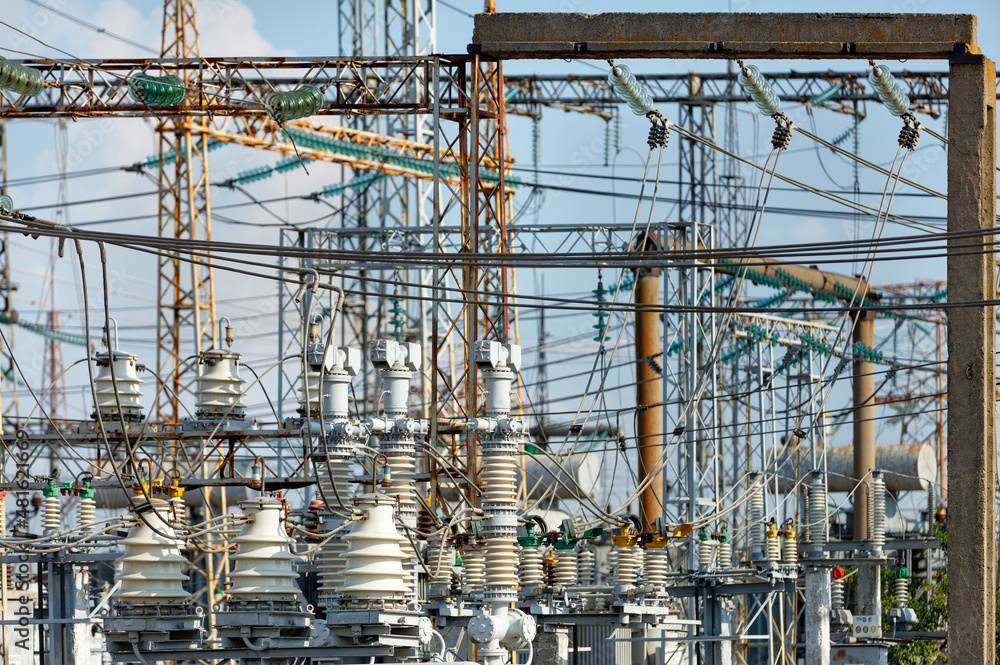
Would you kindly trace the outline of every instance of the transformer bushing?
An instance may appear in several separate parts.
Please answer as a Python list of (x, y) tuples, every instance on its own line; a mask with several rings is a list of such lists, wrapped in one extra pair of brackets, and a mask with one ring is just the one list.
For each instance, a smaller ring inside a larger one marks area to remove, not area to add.
[(136, 355), (115, 350), (95, 354), (95, 362), (97, 369), (97, 374), (94, 379), (96, 398), (94, 418), (99, 411), (102, 420), (113, 426), (120, 418), (128, 422), (141, 422), (144, 418), (139, 400), (143, 395), (140, 388), (143, 381), (138, 377), (138, 364)]
[(183, 584), (187, 579), (182, 569), (188, 562), (179, 552), (180, 543), (165, 517), (169, 514), (168, 502), (158, 499), (137, 506), (135, 517), (137, 521), (122, 544), (125, 550), (117, 561), (121, 568), (114, 578), (122, 585), (113, 596), (110, 613), (102, 620), (108, 652), (120, 659), (157, 660), (156, 654), (200, 647), (202, 632), (202, 613), (200, 608), (193, 608)]
[[(318, 376), (322, 373), (322, 380), (315, 383), (315, 393), (310, 392), (310, 402), (317, 404), (319, 399), (323, 399), (322, 422), (309, 422), (308, 427), (325, 430), (325, 440), (319, 445), (314, 457), (318, 483), (325, 501), (318, 511), (318, 537), (322, 540), (330, 533), (343, 525), (350, 510), (349, 498), (353, 490), (353, 480), (351, 476), (351, 458), (355, 453), (362, 430), (359, 424), (349, 418), (349, 394), (351, 381), (358, 373), (361, 363), (360, 350), (348, 347), (327, 347), (317, 343), (307, 348), (307, 363), (311, 371)], [(341, 575), (347, 543), (342, 537), (336, 536), (322, 545), (315, 559), (319, 571), (317, 604), (328, 610), (337, 605), (343, 579)], [(318, 421), (318, 407), (312, 411)]]
[(407, 608), (408, 588), (404, 580), (402, 537), (396, 527), (394, 517), (396, 500), (381, 494), (366, 494), (355, 499), (356, 509), (363, 517), (345, 538), (348, 543), (342, 575), (345, 582), (340, 590), (341, 601), (338, 607), (327, 611), (326, 625), (314, 641), (336, 649), (349, 650), (358, 660), (354, 661), (345, 656), (341, 662), (369, 662), (370, 657), (384, 654), (386, 648), (390, 646), (394, 662), (417, 659), (421, 645), (431, 640), (430, 622), (415, 611)]
[(511, 660), (510, 652), (533, 639), (536, 628), (532, 617), (509, 607), (518, 597), (516, 542), (517, 525), (514, 469), (520, 449), (519, 443), (527, 429), (519, 418), (511, 418), (511, 386), (521, 366), (520, 346), (492, 341), (476, 341), (474, 349), (474, 360), (485, 381), (485, 404), (486, 418), (477, 418), (469, 423), (469, 430), (484, 434), (480, 446), (483, 462), (482, 478), (485, 484), (481, 507), (488, 517), (482, 526), (485, 542), (485, 587), (483, 597), (487, 606), (469, 621), (469, 636), (478, 646), (478, 653), (484, 665), (500, 665)]
[[(293, 541), (285, 532), (283, 524), (284, 507), (281, 501), (263, 496), (240, 502), (239, 507), (249, 519), (235, 539), (238, 551), (230, 558), (236, 566), (230, 576), (233, 585), (228, 589), (225, 610), (216, 614), (216, 627), (224, 648), (248, 648), (258, 651), (305, 646), (311, 633), (310, 623), (311, 613), (296, 582), (298, 575), (293, 568), (293, 563), (298, 557), (291, 552), (290, 545)], [(273, 664), (282, 660), (261, 656), (262, 662)], [(256, 661), (243, 659), (244, 664)]]
[[(421, 355), (420, 345), (390, 340), (377, 340), (372, 342), (369, 355), (372, 365), (380, 372), (384, 417), (367, 419), (364, 424), (366, 431), (379, 437), (379, 452), (385, 455), (390, 470), (391, 482), (386, 494), (398, 498), (399, 518), (404, 528), (417, 529), (417, 512), (414, 483), (416, 441), (428, 432), (427, 421), (409, 418), (408, 400), (412, 375), (420, 369)], [(418, 556), (408, 539), (403, 538), (402, 547), (405, 556), (404, 567), (410, 602), (416, 602)]]
[(196, 394), (196, 417), (205, 420), (244, 420), (246, 407), (242, 399), (244, 381), (239, 374), (241, 354), (221, 349), (211, 349), (201, 354)]

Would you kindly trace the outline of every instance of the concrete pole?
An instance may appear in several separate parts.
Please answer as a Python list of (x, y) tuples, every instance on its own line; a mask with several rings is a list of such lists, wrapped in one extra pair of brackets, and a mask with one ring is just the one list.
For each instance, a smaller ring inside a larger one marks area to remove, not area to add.
[(652, 474), (663, 451), (662, 401), (661, 376), (652, 365), (662, 366), (660, 327), (659, 298), (659, 271), (643, 269), (637, 273), (635, 331), (637, 371), (637, 422), (638, 476), (641, 483), (654, 476), (640, 496), (640, 517), (646, 529), (651, 529), (656, 518), (662, 516), (663, 471)]
[(805, 600), (804, 611), (806, 646), (806, 662), (810, 665), (830, 665), (831, 659), (830, 628), (832, 603), (830, 569), (825, 567), (815, 567), (807, 565), (805, 571)]
[[(947, 567), (949, 611), (948, 638), (949, 662), (975, 665), (995, 663), (995, 539), (994, 472), (996, 460), (995, 309), (992, 305), (971, 305), (946, 309), (948, 326), (948, 371), (947, 440), (948, 484), (947, 508), (949, 539)], [(996, 227), (996, 88), (996, 64), (981, 55), (952, 55), (949, 72), (948, 233), (978, 232)], [(948, 239), (948, 303), (976, 303), (996, 299), (994, 250), (979, 244), (993, 242), (994, 234)]]
[[(853, 364), (853, 475), (856, 482), (864, 477), (865, 482), (854, 492), (854, 540), (863, 541), (868, 535), (867, 525), (869, 500), (866, 488), (870, 482), (870, 476), (866, 477), (875, 467), (874, 363), (855, 357)], [(871, 348), (874, 342), (874, 312), (865, 310), (856, 313), (853, 331), (853, 341)]]

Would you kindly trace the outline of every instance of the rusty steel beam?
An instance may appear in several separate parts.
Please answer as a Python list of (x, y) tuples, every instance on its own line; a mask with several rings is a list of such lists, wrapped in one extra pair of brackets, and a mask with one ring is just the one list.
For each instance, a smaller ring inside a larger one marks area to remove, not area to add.
[(499, 13), (477, 15), (469, 52), (499, 59), (605, 58), (700, 58), (835, 59), (890, 58), (946, 59), (954, 53), (979, 53), (976, 37), (976, 17), (970, 14), (744, 13), (609, 13), (594, 15), (579, 13)]

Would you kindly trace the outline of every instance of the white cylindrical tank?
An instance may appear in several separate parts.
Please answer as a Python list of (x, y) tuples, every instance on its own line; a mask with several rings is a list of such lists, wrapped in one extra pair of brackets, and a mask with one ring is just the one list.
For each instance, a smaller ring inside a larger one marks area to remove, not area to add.
[[(179, 553), (180, 541), (175, 538), (174, 530), (168, 525), (169, 502), (159, 499), (154, 499), (138, 506), (137, 523), (123, 542), (124, 552), (118, 560), (122, 570), (114, 577), (122, 586), (113, 596), (134, 605), (157, 605), (182, 602), (189, 595), (182, 586), (188, 577), (182, 572), (188, 561)], [(157, 530), (151, 529), (146, 522)]]
[(196, 404), (197, 414), (201, 417), (223, 417), (231, 419), (243, 419), (246, 407), (242, 400), (244, 382), (239, 373), (240, 354), (219, 349), (213, 349), (202, 353), (197, 381)]
[[(561, 500), (574, 499), (581, 495), (591, 498), (601, 493), (601, 467), (602, 457), (600, 453), (572, 452), (567, 454), (553, 455), (556, 462), (539, 453), (534, 457), (524, 456), (526, 488), (528, 499), (536, 499), (542, 496)], [(520, 473), (515, 475), (520, 485)]]
[[(891, 492), (910, 491), (924, 491), (935, 482), (937, 475), (937, 464), (932, 446), (925, 444), (892, 444), (875, 446), (876, 458), (875, 467), (883, 470), (887, 490)], [(850, 479), (853, 475), (853, 449), (849, 445), (826, 448), (827, 470), (827, 492), (847, 492), (852, 490), (857, 482)], [(800, 478), (812, 471), (810, 450), (805, 447), (787, 449), (778, 460), (778, 488), (784, 492), (792, 488)], [(768, 458), (773, 459), (775, 451), (770, 451)], [(773, 488), (773, 483), (767, 486)]]
[(236, 569), (231, 573), (232, 585), (228, 591), (231, 601), (293, 601), (301, 598), (301, 591), (295, 582), (299, 575), (293, 570), (293, 562), (299, 558), (290, 552), (290, 545), (293, 541), (285, 532), (282, 522), (284, 507), (280, 501), (265, 497), (240, 502), (239, 507), (251, 520), (244, 525), (239, 536), (233, 540), (237, 545), (237, 552), (231, 557)]
[[(120, 401), (122, 414), (128, 419), (141, 419), (142, 407), (139, 400), (143, 395), (140, 388), (142, 382), (137, 373), (137, 356), (125, 352), (115, 351), (96, 354), (97, 374), (94, 379), (97, 398), (96, 408), (100, 411), (102, 418), (119, 418), (118, 404)], [(115, 396), (115, 382), (118, 388), (118, 401)], [(112, 376), (112, 353), (113, 355), (114, 378)]]

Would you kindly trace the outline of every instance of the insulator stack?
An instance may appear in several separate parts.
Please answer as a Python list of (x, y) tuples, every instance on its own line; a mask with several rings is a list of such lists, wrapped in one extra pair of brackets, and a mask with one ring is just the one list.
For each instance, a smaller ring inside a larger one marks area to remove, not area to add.
[(580, 585), (591, 585), (595, 583), (595, 571), (596, 556), (593, 551), (585, 549), (579, 552), (577, 556), (578, 577)]
[(485, 587), (496, 589), (495, 593), (509, 596), (509, 590), (515, 587), (517, 570), (515, 548), (516, 524), (514, 497), (515, 487), (515, 461), (513, 455), (499, 454), (486, 454), (482, 477), (485, 484), (482, 507), (489, 514), (513, 517), (513, 527), (502, 527), (490, 529), (488, 522), (484, 527), (485, 538)]
[(937, 509), (936, 495), (934, 486), (933, 485), (927, 489), (927, 500), (926, 529), (927, 534), (933, 534), (935, 526), (935, 520)]
[(614, 547), (609, 550), (607, 558), (607, 572), (604, 578), (605, 580), (612, 579), (617, 575), (618, 559), (620, 548)]
[[(321, 541), (326, 538), (325, 534), (341, 526), (344, 522), (342, 515), (348, 513), (351, 507), (349, 502), (353, 493), (353, 484), (351, 480), (351, 464), (347, 458), (331, 456), (328, 459), (317, 463), (317, 475), (322, 494), (329, 503), (320, 513), (320, 522), (318, 526), (318, 536)], [(332, 607), (343, 583), (342, 571), (346, 562), (344, 556), (348, 548), (348, 542), (344, 537), (335, 536), (322, 545), (316, 556), (316, 563), (318, 571), (318, 605), (328, 608)]]
[[(142, 406), (138, 400), (143, 394), (140, 389), (142, 382), (137, 373), (137, 356), (117, 351), (96, 354), (97, 375), (94, 380), (97, 398), (96, 408), (104, 419), (113, 421), (119, 418), (119, 403), (121, 407), (121, 414), (125, 420), (142, 420)], [(112, 377), (112, 358), (113, 356), (114, 377)], [(117, 400), (115, 388), (117, 383)]]
[(555, 579), (557, 584), (564, 586), (576, 586), (578, 581), (577, 556), (575, 550), (569, 549), (562, 550), (557, 548), (554, 552), (556, 558), (555, 569)]
[(637, 547), (622, 547), (617, 549), (617, 557), (614, 574), (614, 586), (625, 588), (629, 588), (634, 587), (640, 567), (642, 554), (642, 550)]
[(185, 96), (185, 88), (181, 79), (173, 75), (167, 75), (158, 77), (143, 73), (133, 75), (128, 79), (130, 96), (137, 101), (144, 103), (150, 106), (160, 106), (175, 105), (181, 102)]
[(910, 103), (909, 99), (895, 80), (888, 68), (876, 64), (868, 74), (868, 80), (875, 90), (877, 95), (892, 115), (899, 117), (908, 112)]
[(665, 550), (661, 548), (645, 550), (643, 554), (643, 567), (645, 574), (645, 580), (646, 584), (657, 587), (663, 586), (666, 581), (666, 573), (667, 567), (666, 554)]
[(780, 100), (774, 92), (757, 67), (753, 65), (742, 66), (737, 79), (744, 91), (754, 102), (763, 115), (771, 116), (780, 111), (781, 104)]
[(766, 529), (765, 538), (766, 551), (765, 552), (765, 559), (770, 562), (776, 563), (780, 561), (781, 555), (781, 545), (777, 529), (773, 524), (769, 524)]
[(544, 553), (540, 546), (520, 547), (519, 558), (519, 581), (521, 587), (545, 586), (544, 563), (543, 565)]
[(87, 528), (92, 528), (96, 519), (96, 500), (92, 497), (82, 497), (79, 502), (78, 509), (78, 520), (79, 526)]
[(39, 94), (44, 87), (43, 75), (41, 71), (20, 64), (0, 56), (0, 88), (13, 92), (19, 95), (32, 96)]
[(871, 499), (869, 508), (870, 514), (869, 540), (875, 550), (882, 550), (885, 543), (885, 485), (882, 472), (875, 471), (870, 485)]
[(764, 500), (762, 488), (758, 482), (760, 473), (751, 473), (747, 482), (750, 488), (748, 519), (750, 531), (750, 545), (751, 555), (758, 554), (763, 554), (764, 542)]
[(813, 472), (810, 483), (809, 510), (808, 508), (809, 522), (810, 542), (819, 545), (825, 545), (828, 537), (827, 506), (827, 492), (824, 474), (820, 472)]
[(782, 562), (786, 564), (796, 564), (798, 561), (798, 549), (796, 537), (796, 531), (789, 525), (783, 530), (782, 537)]
[(154, 606), (184, 602), (190, 594), (182, 587), (187, 577), (182, 571), (188, 563), (179, 550), (181, 543), (175, 536), (175, 532), (167, 523), (168, 502), (154, 498), (148, 503), (139, 505), (137, 510), (141, 515), (122, 544), (125, 550), (118, 560), (122, 569), (114, 578), (122, 584), (114, 595), (117, 600), (125, 602), (132, 606), (148, 605)]
[(230, 576), (232, 583), (228, 592), (230, 603), (289, 602), (301, 600), (301, 592), (296, 583), (299, 574), (293, 569), (293, 562), (300, 558), (290, 552), (290, 544), (295, 541), (286, 534), (283, 524), (283, 503), (277, 500), (261, 497), (256, 499), (239, 502), (239, 508), (251, 519), (242, 528), (239, 536), (234, 539), (238, 551), (230, 557), (236, 566)]
[(619, 98), (626, 103), (635, 115), (644, 116), (652, 110), (652, 99), (627, 66), (623, 65), (614, 65), (609, 73), (607, 80)]
[(275, 92), (268, 95), (265, 101), (265, 107), (269, 115), (278, 123), (310, 116), (316, 114), (323, 106), (324, 101), (322, 92), (316, 87), (312, 85), (303, 85), (295, 90), (282, 92)]
[(246, 408), (242, 400), (244, 382), (239, 373), (240, 354), (219, 349), (213, 349), (202, 353), (197, 382), (197, 390), (196, 415), (202, 419), (223, 418), (242, 421)]
[(701, 570), (706, 571), (712, 569), (713, 565), (713, 556), (714, 544), (706, 531), (699, 537), (697, 555), (699, 566)]
[(345, 582), (340, 591), (347, 601), (357, 604), (402, 603), (408, 591), (404, 578), (405, 574), (402, 563), (404, 555), (400, 545), (402, 538), (396, 528), (393, 517), (395, 502), (381, 495), (367, 494), (357, 499), (357, 507), (367, 515), (345, 538), (349, 544), (344, 557), (346, 562), (341, 574)]
[(57, 532), (61, 530), (61, 509), (59, 496), (57, 494), (52, 496), (45, 496), (43, 506), (43, 528), (44, 532)]
[(894, 586), (896, 607), (903, 608), (907, 607), (909, 598), (909, 578), (897, 575)]
[(465, 553), (462, 557), (462, 568), (463, 586), (471, 587), (473, 594), (481, 595), (485, 579), (485, 563), (483, 553), (481, 552), (470, 551)]
[(733, 551), (732, 542), (727, 536), (725, 540), (720, 540), (717, 555), (717, 567), (722, 570), (731, 569), (733, 566)]
[(427, 567), (431, 573), (431, 577), (429, 581), (431, 587), (438, 588), (448, 588), (451, 584), (453, 570), (456, 556), (455, 551), (452, 547), (445, 547), (443, 552), (439, 552), (438, 548), (428, 548), (428, 554)]
[(845, 609), (844, 603), (845, 601), (845, 591), (843, 579), (834, 579), (831, 584), (831, 605), (833, 610), (841, 610)]

